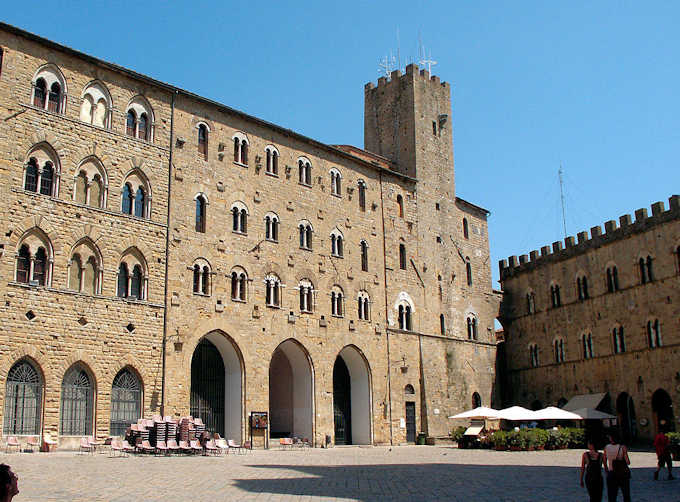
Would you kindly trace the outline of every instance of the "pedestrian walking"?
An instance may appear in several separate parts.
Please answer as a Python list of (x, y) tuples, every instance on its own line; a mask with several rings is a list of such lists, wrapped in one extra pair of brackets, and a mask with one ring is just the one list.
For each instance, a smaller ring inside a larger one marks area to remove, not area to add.
[(584, 474), (585, 476), (585, 486), (590, 498), (590, 502), (602, 502), (603, 486), (602, 465), (603, 455), (596, 448), (593, 439), (589, 439), (587, 445), (589, 450), (583, 453), (580, 474), (580, 486), (584, 487)]
[(672, 474), (672, 459), (670, 449), (670, 439), (665, 435), (666, 422), (661, 419), (659, 426), (659, 430), (653, 442), (656, 451), (658, 464), (657, 469), (654, 473), (654, 480), (658, 480), (660, 470), (666, 465), (668, 470), (668, 480), (672, 480), (675, 479)]
[(12, 471), (9, 465), (2, 463), (4, 464), (0, 464), (0, 502), (11, 502), (14, 496), (19, 493), (18, 484), (18, 476), (14, 473)]
[(630, 462), (627, 449), (625, 445), (619, 444), (619, 438), (617, 432), (613, 431), (608, 434), (609, 440), (609, 444), (604, 447), (604, 464), (606, 475), (608, 502), (616, 502), (619, 489), (622, 491), (624, 502), (630, 502), (630, 481), (631, 473), (629, 468)]

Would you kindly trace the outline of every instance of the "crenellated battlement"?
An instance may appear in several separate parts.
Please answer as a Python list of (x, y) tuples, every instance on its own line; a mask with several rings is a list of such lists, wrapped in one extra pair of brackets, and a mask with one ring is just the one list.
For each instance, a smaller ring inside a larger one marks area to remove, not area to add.
[(528, 255), (512, 256), (499, 261), (499, 268), (501, 280), (510, 275), (532, 269), (544, 263), (554, 262), (573, 257), (593, 248), (609, 243), (628, 236), (631, 234), (647, 230), (652, 226), (680, 218), (680, 195), (674, 195), (669, 198), (669, 207), (667, 211), (663, 202), (656, 202), (651, 206), (652, 214), (648, 214), (647, 208), (642, 208), (635, 211), (635, 220), (628, 214), (620, 216), (617, 224), (616, 220), (609, 220), (604, 223), (604, 234), (600, 225), (591, 227), (590, 232), (584, 231), (577, 233), (576, 239), (572, 236), (566, 237), (564, 241), (553, 242), (551, 246), (544, 246), (537, 250), (532, 250)]
[(418, 64), (410, 64), (406, 66), (406, 73), (402, 73), (401, 70), (395, 70), (391, 72), (390, 77), (381, 77), (378, 79), (377, 86), (372, 82), (365, 83), (365, 93), (375, 89), (385, 88), (401, 80), (408, 79), (412, 80), (419, 79), (424, 81), (428, 81), (436, 85), (446, 88), (449, 85), (445, 82), (442, 82), (438, 76), (432, 75), (425, 69), (419, 70)]

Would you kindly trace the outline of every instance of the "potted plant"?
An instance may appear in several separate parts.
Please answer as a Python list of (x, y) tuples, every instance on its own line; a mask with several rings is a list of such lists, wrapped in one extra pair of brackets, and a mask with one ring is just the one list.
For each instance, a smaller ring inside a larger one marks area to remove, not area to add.
[(499, 430), (493, 433), (490, 440), (492, 443), (495, 450), (500, 451), (506, 451), (508, 448), (508, 432)]
[(673, 461), (674, 460), (680, 460), (680, 432), (672, 432), (667, 434), (668, 439), (669, 437), (670, 443), (670, 448)]

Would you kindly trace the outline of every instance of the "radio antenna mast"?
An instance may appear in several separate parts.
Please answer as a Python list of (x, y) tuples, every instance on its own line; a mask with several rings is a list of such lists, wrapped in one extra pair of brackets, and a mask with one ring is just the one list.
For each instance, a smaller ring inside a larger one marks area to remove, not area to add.
[(563, 186), (564, 185), (563, 178), (563, 173), (562, 162), (560, 162), (560, 167), (558, 171), (558, 175), (560, 188), (560, 194), (562, 213), (562, 217), (563, 229), (565, 240), (567, 236), (566, 222), (565, 203), (564, 189)]

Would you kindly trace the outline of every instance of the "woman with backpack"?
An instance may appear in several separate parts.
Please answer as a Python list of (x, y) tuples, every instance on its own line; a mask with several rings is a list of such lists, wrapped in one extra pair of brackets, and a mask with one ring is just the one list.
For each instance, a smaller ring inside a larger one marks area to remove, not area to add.
[(610, 444), (606, 445), (604, 449), (604, 465), (606, 474), (608, 502), (616, 502), (619, 487), (623, 495), (624, 502), (630, 502), (630, 481), (631, 473), (629, 467), (630, 461), (627, 449), (625, 445), (619, 444), (618, 435), (613, 430), (609, 435)]
[(602, 466), (603, 455), (596, 449), (593, 439), (589, 439), (587, 443), (588, 447), (588, 451), (584, 452), (582, 456), (582, 461), (580, 475), (580, 485), (584, 487), (584, 473), (585, 475), (585, 484), (590, 498), (590, 502), (602, 502), (603, 487)]

